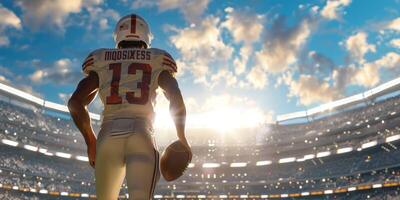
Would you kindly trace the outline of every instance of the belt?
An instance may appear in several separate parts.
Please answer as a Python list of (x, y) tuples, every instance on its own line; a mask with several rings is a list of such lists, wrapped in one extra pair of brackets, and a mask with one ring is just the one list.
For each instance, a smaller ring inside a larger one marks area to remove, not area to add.
[(149, 120), (142, 118), (116, 118), (118, 119), (106, 120), (108, 121), (103, 121), (101, 127), (98, 137), (102, 137), (108, 135), (113, 136), (120, 135), (124, 135), (128, 133), (144, 133), (153, 134), (153, 128), (152, 124)]

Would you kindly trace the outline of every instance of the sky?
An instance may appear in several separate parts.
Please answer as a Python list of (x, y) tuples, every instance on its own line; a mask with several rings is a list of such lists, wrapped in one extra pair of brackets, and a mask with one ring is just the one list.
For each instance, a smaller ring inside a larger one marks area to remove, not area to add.
[[(220, 126), (224, 123), (226, 127), (253, 126), (260, 123), (272, 122), (277, 115), (304, 110), (328, 102), (358, 93), (398, 77), (400, 73), (400, 0), (314, 0), (310, 1), (264, 0), (231, 1), (203, 0), (138, 0), (134, 1), (122, 0), (109, 1), (101, 0), (13, 0), (1, 0), (0, 8), (0, 81), (51, 101), (64, 104), (75, 88), (78, 81), (84, 77), (80, 66), (86, 56), (94, 49), (115, 47), (112, 32), (117, 21), (123, 16), (134, 13), (143, 17), (149, 24), (154, 38), (150, 46), (167, 50), (177, 62), (178, 66), (177, 78), (187, 106), (189, 126)], [(161, 95), (156, 110), (164, 116), (168, 115), (168, 103)], [(93, 112), (101, 111), (101, 103), (96, 99), (91, 108)]]

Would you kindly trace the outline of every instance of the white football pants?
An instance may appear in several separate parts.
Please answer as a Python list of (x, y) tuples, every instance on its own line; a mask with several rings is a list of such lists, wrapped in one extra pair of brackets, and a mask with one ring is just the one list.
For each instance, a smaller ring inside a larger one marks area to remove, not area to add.
[(95, 168), (96, 192), (98, 200), (117, 200), (120, 192), (121, 186), (126, 175), (129, 196), (129, 200), (149, 200), (153, 198), (154, 189), (159, 179), (159, 154), (154, 140), (152, 128), (144, 120), (130, 119), (119, 119), (115, 120), (103, 122), (97, 139)]

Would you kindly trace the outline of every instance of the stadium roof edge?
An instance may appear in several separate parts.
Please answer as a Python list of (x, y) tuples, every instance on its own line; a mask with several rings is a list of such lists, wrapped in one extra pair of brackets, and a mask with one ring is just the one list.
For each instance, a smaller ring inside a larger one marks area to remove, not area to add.
[(280, 115), (277, 116), (276, 121), (277, 123), (295, 119), (310, 117), (320, 114), (326, 111), (337, 109), (342, 107), (359, 103), (368, 100), (373, 99), (382, 95), (388, 94), (397, 90), (400, 88), (400, 77), (393, 80), (389, 81), (371, 89), (361, 93), (347, 97), (334, 101), (327, 103), (311, 108), (307, 110), (294, 112)]
[[(11, 96), (17, 97), (29, 103), (31, 103), (35, 105), (40, 106), (60, 112), (69, 113), (69, 111), (66, 105), (56, 103), (44, 100), (45, 99), (40, 98), (28, 93), (13, 87), (0, 83), (0, 92), (6, 93), (7, 94)], [(95, 120), (100, 120), (100, 115), (95, 113), (89, 113), (90, 117)]]

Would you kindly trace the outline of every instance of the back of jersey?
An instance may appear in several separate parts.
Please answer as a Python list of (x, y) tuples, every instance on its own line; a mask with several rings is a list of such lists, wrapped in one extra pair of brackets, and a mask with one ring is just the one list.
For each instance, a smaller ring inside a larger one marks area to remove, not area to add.
[(153, 122), (154, 114), (154, 108), (156, 93), (158, 86), (158, 78), (161, 72), (166, 70), (173, 74), (177, 70), (175, 62), (167, 52), (159, 49), (146, 49), (130, 48), (128, 49), (100, 49), (93, 52), (87, 57), (82, 67), (85, 74), (89, 74), (92, 71), (96, 72), (99, 78), (99, 91), (100, 97), (104, 105), (103, 117), (103, 121), (119, 118), (137, 118), (135, 117), (146, 118)]

